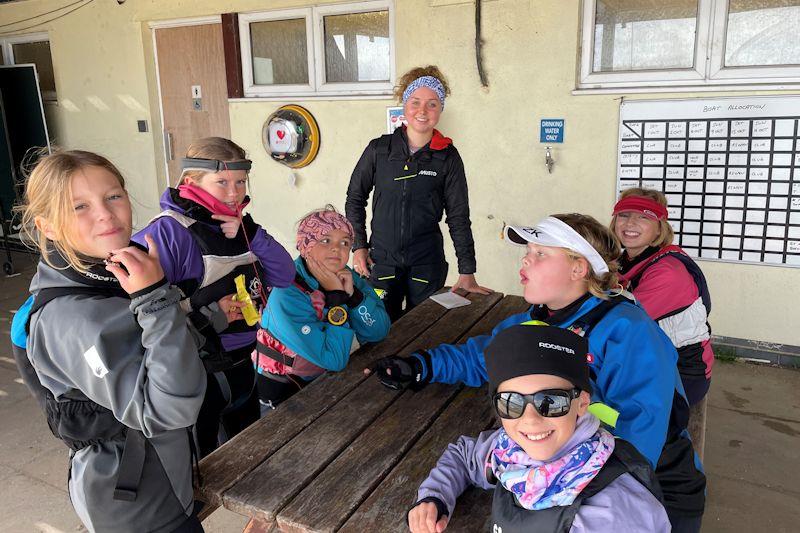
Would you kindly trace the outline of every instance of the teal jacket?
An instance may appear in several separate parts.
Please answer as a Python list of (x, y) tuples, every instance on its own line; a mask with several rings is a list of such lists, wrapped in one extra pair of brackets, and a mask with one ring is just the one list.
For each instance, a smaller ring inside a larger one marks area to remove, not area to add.
[[(351, 270), (355, 287), (363, 294), (363, 299), (351, 307), (344, 305), (348, 313), (348, 320), (340, 326), (335, 326), (324, 320), (320, 320), (312, 303), (312, 298), (295, 284), (285, 288), (274, 288), (269, 297), (267, 306), (263, 314), (261, 324), (280, 342), (297, 354), (317, 366), (330, 371), (339, 371), (345, 368), (348, 362), (354, 338), (361, 344), (380, 341), (387, 336), (391, 323), (383, 303), (369, 283)], [(296, 273), (315, 291), (321, 290), (318, 282), (310, 273), (301, 257), (295, 260)], [(326, 303), (322, 317), (326, 316), (329, 308)]]

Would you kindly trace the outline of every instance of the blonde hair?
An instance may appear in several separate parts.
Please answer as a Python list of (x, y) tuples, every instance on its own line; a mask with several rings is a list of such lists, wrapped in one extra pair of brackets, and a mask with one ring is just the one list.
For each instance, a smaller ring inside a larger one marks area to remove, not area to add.
[(398, 81), (398, 83), (394, 88), (394, 95), (398, 102), (402, 104), (402, 100), (403, 94), (408, 86), (415, 80), (424, 76), (431, 76), (436, 78), (442, 83), (446, 97), (450, 95), (450, 89), (447, 81), (444, 75), (438, 67), (434, 65), (427, 66), (414, 68), (405, 73)]
[[(654, 201), (665, 207), (668, 207), (667, 197), (661, 192), (656, 190), (640, 188), (629, 188), (622, 192), (619, 199), (621, 200), (626, 197), (635, 196), (643, 197)], [(659, 226), (659, 233), (656, 239), (649, 244), (652, 246), (661, 247), (672, 243), (674, 239), (674, 231), (667, 219), (662, 220), (658, 220)], [(609, 226), (616, 239), (616, 232), (615, 227), (618, 215), (613, 215)]]
[[(609, 267), (609, 272), (601, 275), (595, 273), (590, 263), (586, 261), (589, 269), (586, 279), (589, 292), (594, 296), (604, 299), (608, 298), (607, 292), (619, 288), (618, 272), (619, 267), (617, 261), (621, 254), (621, 248), (613, 233), (591, 216), (574, 213), (572, 214), (556, 214), (552, 216), (567, 224), (580, 235), (594, 248)], [(568, 256), (575, 260), (580, 259), (586, 260), (583, 255), (567, 249)]]
[[(227, 162), (240, 161), (247, 159), (245, 150), (229, 139), (220, 137), (205, 137), (197, 140), (191, 143), (187, 149), (186, 158), (209, 159)], [(209, 171), (195, 170), (186, 170), (181, 175), (179, 182), (183, 183), (187, 177), (200, 181), (204, 175), (209, 173)]]
[[(64, 231), (74, 220), (74, 213), (71, 183), (75, 173), (88, 167), (99, 167), (111, 173), (117, 180), (122, 188), (125, 189), (125, 181), (119, 170), (106, 158), (95, 153), (80, 150), (56, 151), (49, 155), (45, 155), (40, 159), (27, 178), (23, 205), (15, 208), (22, 213), (22, 234), (28, 244), (38, 249), (45, 261), (51, 266), (55, 267), (48, 256), (51, 249), (55, 248), (72, 268), (85, 273), (91, 264), (78, 256), (77, 248), (69, 233)], [(45, 220), (57, 237), (53, 240), (48, 239), (43, 232), (37, 228), (37, 221)], [(44, 148), (40, 153), (47, 154)]]

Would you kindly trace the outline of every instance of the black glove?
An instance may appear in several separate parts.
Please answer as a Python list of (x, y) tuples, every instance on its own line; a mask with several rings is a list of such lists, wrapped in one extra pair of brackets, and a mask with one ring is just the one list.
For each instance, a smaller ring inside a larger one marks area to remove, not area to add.
[[(404, 390), (407, 388), (414, 390), (421, 390), (430, 380), (430, 372), (424, 371), (431, 368), (430, 359), (430, 355), (426, 352), (419, 353), (425, 361), (425, 366), (422, 362), (419, 357), (411, 356), (407, 357), (391, 356), (383, 358), (377, 361), (373, 367), (372, 371), (376, 374), (380, 382), (385, 386), (391, 389), (398, 390)], [(423, 374), (426, 374), (423, 380)]]

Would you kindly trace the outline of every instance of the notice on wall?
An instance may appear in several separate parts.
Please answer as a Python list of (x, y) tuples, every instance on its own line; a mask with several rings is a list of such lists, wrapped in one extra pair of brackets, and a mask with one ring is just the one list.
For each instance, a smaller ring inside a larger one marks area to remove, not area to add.
[(406, 119), (403, 113), (403, 106), (397, 106), (395, 107), (387, 107), (387, 134), (393, 134), (394, 130), (403, 125), (407, 125)]
[(668, 200), (669, 219), (675, 231), (675, 243), (698, 259), (800, 267), (800, 112), (800, 96), (644, 101), (629, 101), (621, 103), (618, 153), (617, 188), (619, 192), (632, 187), (653, 188), (664, 192)]
[(540, 143), (563, 143), (564, 139), (564, 133), (565, 119), (542, 119), (540, 122)]

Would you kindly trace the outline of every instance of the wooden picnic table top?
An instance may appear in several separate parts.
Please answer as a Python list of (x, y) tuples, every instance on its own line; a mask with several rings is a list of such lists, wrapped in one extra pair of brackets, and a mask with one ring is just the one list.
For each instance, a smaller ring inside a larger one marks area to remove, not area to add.
[[(197, 495), (212, 508), (220, 505), (253, 518), (251, 531), (325, 532), (406, 531), (406, 514), (415, 497), (415, 492), (448, 444), (463, 434), (475, 435), (493, 425), (493, 414), (485, 390), (433, 383), (418, 392), (389, 390), (362, 371), (382, 356), (406, 354), (443, 343), (459, 342), (476, 335), (489, 333), (499, 321), (528, 307), (520, 296), (469, 295), (472, 304), (449, 311), (429, 299), (393, 324), (389, 336), (383, 342), (365, 346), (353, 354), (345, 371), (324, 374), (200, 462), (201, 484)], [(468, 491), (459, 501), (459, 507), (448, 528), (454, 531), (481, 531), (489, 514), (490, 495), (482, 491)]]

